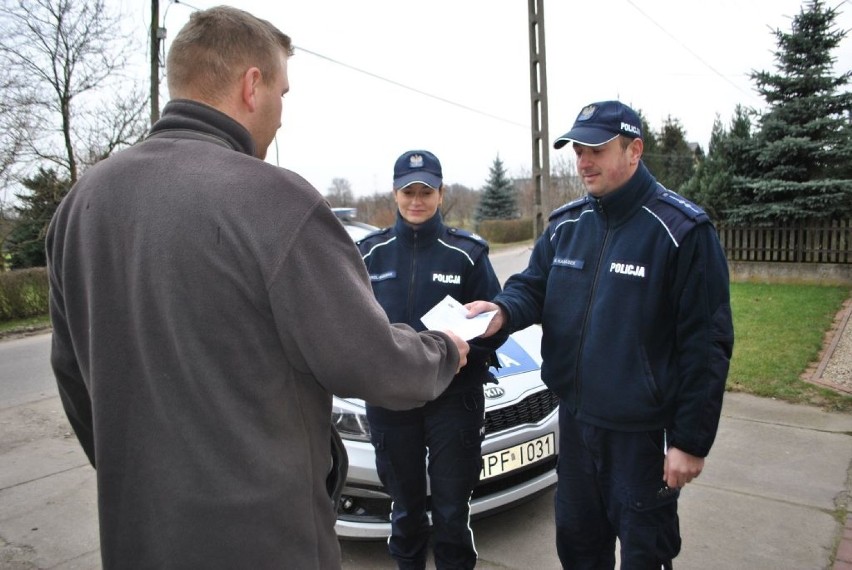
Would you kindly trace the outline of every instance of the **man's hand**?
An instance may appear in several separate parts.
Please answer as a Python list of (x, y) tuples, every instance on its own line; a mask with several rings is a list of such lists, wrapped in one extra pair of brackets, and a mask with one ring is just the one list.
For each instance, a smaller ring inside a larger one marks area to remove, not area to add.
[(691, 455), (674, 447), (669, 447), (667, 453), (664, 463), (664, 480), (667, 486), (674, 488), (681, 488), (698, 476), (702, 472), (705, 460), (704, 458)]
[(489, 323), (485, 332), (479, 337), (486, 338), (493, 335), (501, 329), (505, 323), (505, 316), (503, 310), (497, 304), (485, 301), (476, 301), (463, 305), (468, 311), (467, 317), (470, 318), (482, 313), (497, 310), (497, 312)]
[(457, 347), (459, 354), (459, 366), (456, 372), (457, 373), (467, 364), (467, 358), (470, 348), (468, 343), (450, 330), (444, 330), (443, 332), (451, 338)]

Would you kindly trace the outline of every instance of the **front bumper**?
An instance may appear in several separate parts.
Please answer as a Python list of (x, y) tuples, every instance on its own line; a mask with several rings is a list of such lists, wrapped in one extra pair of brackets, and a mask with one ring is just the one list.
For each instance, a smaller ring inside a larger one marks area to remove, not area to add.
[[(375, 468), (375, 457), (372, 445), (366, 442), (351, 441), (346, 441), (349, 458), (349, 471), (339, 504), (338, 517), (335, 529), (339, 538), (350, 540), (373, 540), (386, 539), (391, 533), (389, 518), (391, 500), (378, 479)], [(521, 469), (481, 482), (474, 490), (471, 502), (471, 518), (480, 518), (498, 513), (515, 505), (531, 500), (556, 484), (556, 456), (554, 455)], [(525, 425), (486, 437), (482, 450), (483, 454), (504, 449), (522, 441), (528, 441), (549, 432), (556, 434), (558, 450), (558, 411), (554, 411), (536, 425)]]

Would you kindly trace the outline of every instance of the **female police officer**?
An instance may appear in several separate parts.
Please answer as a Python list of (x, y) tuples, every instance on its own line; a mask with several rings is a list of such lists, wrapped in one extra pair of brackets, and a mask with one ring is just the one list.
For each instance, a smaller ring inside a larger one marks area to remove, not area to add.
[[(469, 500), (481, 470), (481, 444), (484, 433), (484, 407), (483, 384), (492, 379), (487, 367), (496, 361), (494, 351), (507, 339), (505, 335), (471, 341), (467, 364), (440, 397), (419, 408), (401, 412), (368, 405), (367, 410), (379, 477), (392, 498), (392, 533), (388, 541), (390, 554), (401, 568), (425, 569), (429, 537), (427, 508), (431, 508), (436, 568), (474, 568), (477, 556), (469, 523)], [(475, 234), (445, 226), (439, 211), (443, 197), (442, 167), (436, 155), (424, 150), (408, 150), (395, 162), (393, 192), (398, 209), (396, 225), (377, 231), (357, 243), (369, 271), (374, 293), (391, 321), (406, 323), (418, 330), (425, 329), (419, 318), (449, 294), (461, 303), (495, 297), (501, 286), (488, 259), (488, 244)], [(431, 507), (427, 501), (427, 449)]]

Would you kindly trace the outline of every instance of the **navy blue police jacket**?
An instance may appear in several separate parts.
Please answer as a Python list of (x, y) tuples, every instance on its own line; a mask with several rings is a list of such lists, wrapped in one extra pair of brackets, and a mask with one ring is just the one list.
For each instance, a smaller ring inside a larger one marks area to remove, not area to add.
[[(377, 231), (356, 242), (368, 270), (375, 296), (384, 309), (391, 323), (406, 323), (417, 331), (426, 330), (420, 318), (449, 294), (462, 304), (480, 299), (491, 299), (501, 291), (500, 283), (488, 258), (488, 243), (476, 234), (446, 226), (439, 212), (429, 220), (415, 229), (408, 225), (398, 213), (395, 225)], [(495, 350), (506, 341), (509, 333), (502, 332), (485, 340), (480, 338), (469, 341), (470, 349), (466, 364), (456, 376), (445, 393), (451, 393), (477, 387), (494, 380), (487, 367), (497, 364)]]
[(667, 430), (668, 444), (700, 458), (707, 455), (716, 435), (733, 342), (727, 261), (709, 218), (700, 208), (659, 184), (642, 163), (626, 185), (598, 199), (587, 195), (552, 212), (547, 229), (537, 241), (526, 270), (507, 279), (504, 291), (493, 300), (505, 310), (508, 331), (538, 322), (542, 323), (542, 380), (560, 397), (560, 401), (578, 420), (607, 429), (623, 431)]

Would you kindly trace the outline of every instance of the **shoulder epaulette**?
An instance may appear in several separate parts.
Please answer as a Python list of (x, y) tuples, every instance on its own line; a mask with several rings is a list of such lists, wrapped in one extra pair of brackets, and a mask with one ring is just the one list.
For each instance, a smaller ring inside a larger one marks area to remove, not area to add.
[(584, 196), (567, 203), (552, 211), (549, 216), (547, 220), (551, 220), (561, 215), (567, 211), (581, 207), (587, 204), (589, 200), (588, 194)]
[(448, 232), (452, 235), (468, 239), (477, 243), (483, 246), (488, 247), (488, 243), (484, 238), (477, 234), (469, 231), (457, 228), (449, 227)]
[(661, 201), (674, 207), (690, 218), (695, 220), (701, 217), (706, 217), (705, 211), (700, 207), (676, 193), (667, 189), (661, 185), (658, 185), (658, 196)]
[(356, 245), (360, 245), (361, 243), (366, 241), (372, 238), (386, 234), (390, 231), (391, 227), (385, 227), (387, 228), (382, 228), (374, 231), (365, 236), (359, 240), (355, 241)]

